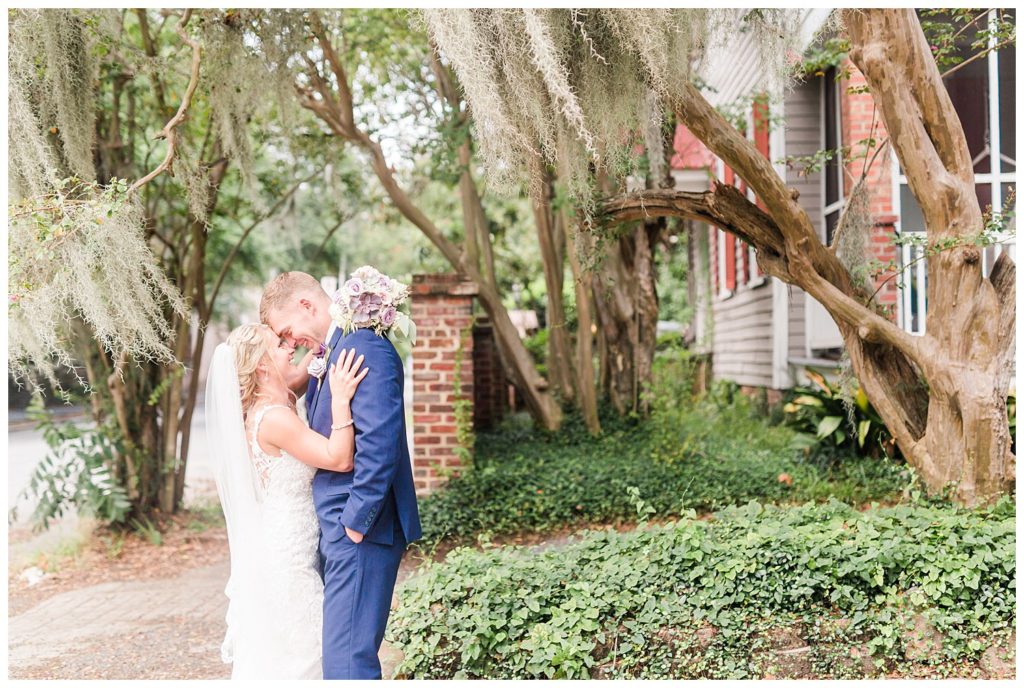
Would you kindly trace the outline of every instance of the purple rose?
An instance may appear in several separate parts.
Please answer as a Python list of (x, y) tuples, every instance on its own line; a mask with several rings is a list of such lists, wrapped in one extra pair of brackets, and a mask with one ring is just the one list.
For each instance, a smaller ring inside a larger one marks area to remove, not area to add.
[(345, 289), (351, 296), (360, 295), (364, 290), (364, 285), (361, 279), (354, 277), (345, 282)]
[(397, 311), (392, 305), (383, 309), (380, 315), (380, 322), (385, 327), (391, 327), (395, 322), (397, 318)]

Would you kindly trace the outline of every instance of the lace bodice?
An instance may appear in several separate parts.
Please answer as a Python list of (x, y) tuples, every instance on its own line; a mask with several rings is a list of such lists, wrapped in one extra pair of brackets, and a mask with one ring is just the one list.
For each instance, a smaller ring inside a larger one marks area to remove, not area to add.
[(267, 552), (266, 573), (270, 589), (266, 591), (268, 603), (275, 605), (275, 616), (281, 626), (273, 632), (284, 640), (281, 655), (273, 661), (287, 665), (288, 669), (281, 667), (282, 675), (307, 677), (320, 671), (323, 585), (318, 572), (319, 525), (312, 497), (312, 480), (316, 470), (282, 450), (279, 456), (270, 455), (262, 449), (257, 438), (260, 426), (267, 411), (273, 408), (289, 408), (281, 405), (266, 405), (256, 410), (250, 440), (251, 458), (256, 466), (262, 491), (261, 498), (262, 526)]

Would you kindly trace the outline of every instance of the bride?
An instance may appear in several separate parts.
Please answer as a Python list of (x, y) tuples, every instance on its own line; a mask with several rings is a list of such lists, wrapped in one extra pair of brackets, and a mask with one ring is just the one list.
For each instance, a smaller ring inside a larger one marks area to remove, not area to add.
[(288, 381), (293, 348), (284, 345), (266, 325), (248, 324), (237, 328), (215, 351), (207, 385), (206, 408), (211, 458), (228, 533), (232, 571), (225, 591), (229, 599), (226, 635), (221, 649), (224, 661), (233, 663), (232, 678), (322, 678), (321, 662), (323, 583), (319, 573), (319, 527), (311, 492), (311, 481), (318, 467), (334, 471), (353, 470), (354, 430), (349, 401), (369, 369), (359, 370), (364, 357), (353, 360), (354, 351), (340, 352), (337, 365), (325, 375), (331, 389), (333, 422), (329, 439), (308, 428), (297, 415)]

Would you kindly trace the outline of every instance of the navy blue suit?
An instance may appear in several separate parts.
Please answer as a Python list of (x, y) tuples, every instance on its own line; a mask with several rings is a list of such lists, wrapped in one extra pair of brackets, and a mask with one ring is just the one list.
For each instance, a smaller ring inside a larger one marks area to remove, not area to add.
[[(404, 376), (401, 359), (391, 342), (367, 329), (359, 329), (345, 336), (338, 330), (332, 338), (328, 365), (335, 364), (341, 351), (352, 349), (365, 357), (363, 366), (370, 369), (351, 402), (355, 433), (354, 471), (342, 473), (319, 469), (313, 480), (313, 498), (321, 525), (320, 552), (325, 588), (323, 642), (324, 679), (381, 679), (378, 654), (386, 626), (399, 564), (407, 544), (422, 536), (407, 441), (403, 392)], [(332, 423), (331, 396), (326, 373), (321, 380), (311, 379), (307, 394), (310, 428), (329, 437)], [(360, 543), (353, 542), (345, 533), (345, 526), (364, 535)]]

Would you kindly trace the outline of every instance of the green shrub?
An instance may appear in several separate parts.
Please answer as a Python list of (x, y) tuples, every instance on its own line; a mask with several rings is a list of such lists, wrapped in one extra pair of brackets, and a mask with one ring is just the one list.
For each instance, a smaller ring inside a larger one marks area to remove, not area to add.
[(747, 678), (765, 675), (772, 627), (798, 628), (801, 639), (811, 644), (818, 672), (841, 676), (849, 664), (821, 652), (831, 642), (846, 658), (855, 642), (867, 647), (879, 663), (902, 662), (914, 627), (923, 619), (940, 632), (942, 646), (930, 660), (939, 663), (976, 658), (988, 644), (984, 639), (1013, 629), (1015, 608), (1015, 506), (1007, 497), (987, 511), (916, 504), (861, 510), (837, 501), (784, 508), (753, 503), (720, 511), (709, 521), (698, 520), (692, 511), (677, 523), (643, 528), (627, 533), (604, 531), (583, 533), (577, 543), (536, 553), (524, 548), (456, 549), (442, 563), (428, 563), (403, 587), (389, 630), (393, 643), (405, 655), (397, 674), (416, 679), (479, 678), (585, 678), (589, 676), (663, 678)]
[[(124, 488), (115, 477), (113, 467), (116, 454), (124, 453), (116, 423), (111, 417), (101, 425), (80, 427), (73, 422), (58, 423), (44, 407), (41, 397), (35, 395), (27, 410), (27, 415), (34, 421), (49, 448), (49, 452), (34, 469), (28, 484), (19, 496), (19, 500), (26, 497), (37, 501), (32, 517), (34, 530), (47, 529), (51, 521), (61, 516), (71, 507), (79, 513), (91, 516), (106, 524), (123, 523), (132, 506)], [(16, 521), (17, 513), (13, 507), (9, 513), (9, 521)]]
[[(800, 435), (787, 427), (768, 425), (748, 399), (739, 393), (727, 401), (720, 394), (695, 403), (688, 399), (689, 387), (683, 378), (660, 373), (650, 420), (624, 419), (605, 409), (601, 416), (603, 435), (591, 438), (579, 416), (570, 415), (556, 435), (513, 422), (477, 438), (474, 467), (419, 503), (425, 536), (420, 546), (428, 548), (442, 539), (468, 540), (479, 534), (506, 534), (524, 531), (540, 531), (591, 523), (635, 522), (637, 513), (626, 492), (630, 485), (638, 488), (659, 519), (691, 509), (708, 510), (748, 501), (799, 502), (832, 496), (853, 502), (882, 499), (899, 491), (906, 481), (905, 469), (888, 461), (855, 458), (822, 468), (802, 458)], [(686, 372), (685, 361), (673, 361), (676, 372)]]
[(544, 377), (547, 373), (546, 365), (548, 350), (548, 342), (549, 332), (547, 328), (540, 329), (534, 334), (526, 337), (523, 342), (538, 368), (538, 372)]
[(814, 438), (814, 446), (824, 455), (834, 455), (832, 448), (838, 448), (848, 453), (859, 453), (875, 457), (884, 456), (896, 457), (899, 453), (894, 439), (859, 385), (850, 400), (845, 397), (841, 388), (828, 382), (820, 373), (808, 370), (806, 374), (812, 385), (793, 388), (787, 396), (787, 402), (784, 406), (786, 424)]

